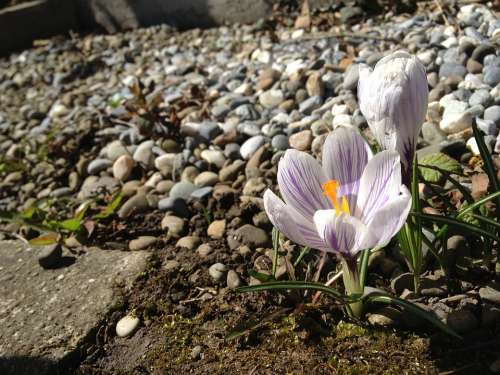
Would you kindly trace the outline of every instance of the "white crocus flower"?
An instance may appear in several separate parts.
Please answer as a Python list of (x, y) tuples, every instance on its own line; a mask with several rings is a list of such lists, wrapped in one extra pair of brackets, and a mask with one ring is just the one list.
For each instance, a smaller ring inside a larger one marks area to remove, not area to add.
[[(344, 264), (344, 281), (348, 293), (362, 293), (357, 273), (356, 258), (360, 251), (369, 248), (385, 246), (400, 229), (408, 216), (411, 205), (411, 196), (407, 188), (401, 183), (401, 173), (400, 158), (397, 152), (392, 150), (383, 151), (374, 156), (365, 140), (355, 131), (349, 128), (339, 127), (327, 137), (323, 149), (323, 161), (322, 165), (310, 155), (296, 150), (287, 150), (278, 167), (278, 183), (283, 201), (270, 190), (264, 193), (264, 207), (271, 221), (277, 229), (290, 239), (302, 245), (337, 254)], [(361, 314), (361, 303), (351, 307), (356, 315)]]
[(404, 51), (397, 51), (379, 60), (373, 71), (366, 65), (360, 66), (360, 75), (358, 85), (358, 97), (360, 108), (367, 121), (370, 128), (383, 150), (397, 150), (401, 156), (403, 180), (409, 186), (412, 162), (418, 137), (427, 112), (428, 98), (428, 86), (425, 68), (417, 58)]

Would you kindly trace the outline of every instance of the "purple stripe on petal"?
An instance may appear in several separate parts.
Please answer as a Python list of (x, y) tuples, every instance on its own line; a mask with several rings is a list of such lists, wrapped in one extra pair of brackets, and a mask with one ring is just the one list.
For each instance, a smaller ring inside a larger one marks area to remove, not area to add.
[(286, 203), (294, 208), (311, 221), (316, 210), (330, 208), (331, 206), (327, 198), (323, 193), (322, 185), (328, 180), (318, 161), (308, 154), (294, 150), (287, 150), (278, 167), (278, 184), (282, 195)]
[(372, 152), (368, 144), (358, 132), (352, 129), (343, 127), (339, 127), (332, 132), (327, 138), (323, 147), (323, 167), (329, 179), (339, 180), (340, 186), (338, 193), (339, 197), (346, 196), (352, 210), (356, 206), (356, 200), (359, 188), (359, 181), (368, 162), (372, 157)]
[(358, 199), (358, 203), (355, 216), (361, 219), (364, 224), (368, 223), (380, 208), (388, 202), (390, 198), (398, 195), (400, 190), (401, 182), (401, 167), (399, 154), (395, 151), (382, 151), (370, 160), (361, 179)]
[(315, 214), (314, 219), (318, 232), (328, 246), (330, 251), (337, 253), (345, 258), (351, 258), (361, 249), (360, 245), (362, 245), (367, 234), (367, 227), (359, 220), (352, 216), (347, 215), (343, 213), (337, 216), (334, 210), (320, 210)]
[(266, 190), (264, 194), (264, 206), (270, 220), (277, 229), (292, 241), (304, 246), (308, 246), (312, 248), (321, 249), (325, 248), (324, 242), (318, 234), (315, 226), (312, 220), (308, 220), (302, 215), (291, 207), (287, 205), (270, 190)]

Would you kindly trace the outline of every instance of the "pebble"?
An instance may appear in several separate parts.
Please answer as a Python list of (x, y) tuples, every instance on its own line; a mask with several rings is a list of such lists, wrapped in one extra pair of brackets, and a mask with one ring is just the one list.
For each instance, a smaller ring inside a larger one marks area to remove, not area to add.
[(196, 185), (190, 182), (186, 181), (181, 181), (175, 184), (174, 184), (170, 191), (169, 196), (171, 198), (181, 198), (185, 200), (186, 200), (190, 197), (191, 193), (197, 189)]
[(244, 245), (255, 248), (262, 247), (266, 247), (269, 243), (270, 239), (268, 233), (260, 228), (254, 226), (249, 224), (245, 224), (236, 231), (236, 236), (239, 241)]
[(219, 239), (223, 238), (226, 228), (226, 220), (224, 219), (222, 220), (216, 220), (211, 223), (210, 224), (207, 229), (207, 235), (211, 238), (215, 239)]
[(180, 217), (188, 217), (190, 213), (189, 209), (186, 203), (186, 200), (180, 197), (175, 198), (170, 196), (166, 198), (159, 200), (158, 205), (158, 209), (162, 211), (169, 211)]
[(88, 165), (87, 169), (87, 173), (90, 175), (96, 175), (101, 172), (105, 170), (113, 165), (113, 161), (106, 159), (96, 159), (92, 161)]
[(289, 141), (291, 147), (297, 150), (302, 151), (304, 151), (309, 150), (313, 139), (311, 130), (305, 130), (294, 134), (290, 136)]
[(168, 214), (162, 219), (161, 224), (161, 228), (168, 231), (168, 236), (178, 237), (184, 232), (186, 225), (186, 224), (185, 220), (179, 217)]
[(356, 64), (351, 64), (346, 70), (344, 74), (343, 88), (347, 90), (353, 90), (357, 88), (359, 77), (359, 66)]
[[(244, 160), (248, 160), (266, 141), (265, 137), (261, 135), (257, 135), (253, 137), (252, 137), (247, 140), (241, 145), (240, 152), (241, 155)], [(223, 181), (225, 180), (221, 178), (222, 182)]]
[(139, 326), (140, 322), (139, 318), (131, 315), (127, 315), (119, 320), (117, 323), (116, 328), (116, 333), (118, 337), (126, 337), (131, 335), (136, 331)]
[(114, 162), (113, 167), (113, 177), (121, 181), (126, 181), (129, 177), (133, 169), (135, 162), (130, 156), (126, 155), (122, 155)]
[(201, 152), (201, 158), (206, 161), (210, 164), (212, 164), (220, 168), (223, 166), (226, 160), (224, 155), (222, 151), (216, 150), (205, 150)]
[(279, 106), (284, 100), (284, 95), (282, 91), (280, 90), (268, 90), (259, 95), (259, 101), (262, 106), (266, 108), (271, 109)]
[(482, 300), (484, 300), (500, 306), (500, 287), (487, 286), (479, 289), (479, 294)]
[(149, 207), (148, 201), (145, 195), (137, 193), (137, 194), (128, 199), (121, 207), (118, 212), (118, 216), (123, 219), (129, 217), (133, 213), (138, 213), (146, 211)]
[(194, 179), (194, 184), (199, 187), (212, 186), (219, 182), (219, 178), (218, 174), (210, 171), (206, 171), (201, 173)]
[(227, 274), (227, 280), (226, 278), (227, 285), (230, 289), (234, 289), (239, 287), (242, 283), (240, 278), (238, 274), (233, 270), (229, 270)]
[(148, 140), (150, 141), (145, 141), (138, 146), (133, 155), (133, 160), (143, 165), (148, 168), (151, 168), (154, 164), (154, 155), (152, 150), (155, 142)]
[(451, 100), (446, 104), (442, 119), (440, 123), (440, 129), (446, 133), (451, 134), (456, 133), (471, 127), (472, 123), (472, 118), (471, 114), (467, 110), (468, 104), (466, 103), (454, 100)]
[(138, 250), (142, 250), (151, 247), (156, 244), (158, 240), (157, 237), (151, 236), (141, 236), (129, 242), (129, 250), (135, 251)]
[(485, 110), (483, 116), (484, 120), (491, 121), (495, 123), (496, 125), (500, 127), (500, 105), (495, 105), (490, 107)]
[(289, 140), (287, 136), (282, 134), (278, 134), (273, 137), (271, 141), (271, 145), (274, 149), (279, 150), (285, 150), (290, 147), (289, 143)]
[(228, 270), (226, 266), (224, 264), (220, 263), (215, 263), (209, 267), (209, 273), (215, 282), (221, 282), (226, 275), (226, 274)]
[(181, 248), (186, 248), (190, 250), (194, 249), (198, 246), (200, 241), (199, 237), (195, 236), (186, 236), (179, 239), (176, 244), (176, 247)]

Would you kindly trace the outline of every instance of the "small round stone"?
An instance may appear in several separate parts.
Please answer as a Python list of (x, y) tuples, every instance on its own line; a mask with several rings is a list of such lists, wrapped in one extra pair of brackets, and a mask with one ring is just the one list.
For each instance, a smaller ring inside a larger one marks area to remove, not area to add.
[(131, 315), (127, 315), (119, 320), (116, 326), (116, 332), (117, 336), (122, 337), (126, 337), (132, 335), (138, 327), (140, 322), (139, 318)]
[(128, 155), (122, 155), (114, 162), (113, 167), (113, 176), (117, 179), (121, 181), (127, 180), (131, 173), (133, 169), (135, 163), (133, 159)]
[(238, 274), (233, 270), (229, 270), (227, 274), (227, 286), (232, 289), (239, 288), (237, 287), (241, 286), (241, 280)]
[(227, 270), (227, 268), (224, 264), (220, 263), (216, 263), (209, 267), (209, 273), (215, 282), (219, 282), (223, 279), (226, 274)]

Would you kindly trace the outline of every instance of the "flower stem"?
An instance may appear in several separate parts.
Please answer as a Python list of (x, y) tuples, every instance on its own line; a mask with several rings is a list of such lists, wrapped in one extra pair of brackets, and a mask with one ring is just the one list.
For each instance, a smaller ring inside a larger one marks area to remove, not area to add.
[[(346, 291), (349, 296), (362, 296), (364, 289), (360, 282), (360, 277), (357, 266), (357, 263), (355, 259), (342, 259), (342, 265), (343, 273), (342, 273), (344, 284)], [(363, 313), (363, 305), (362, 301), (358, 301), (349, 304), (349, 309), (348, 310), (350, 315), (355, 318), (361, 318)]]

